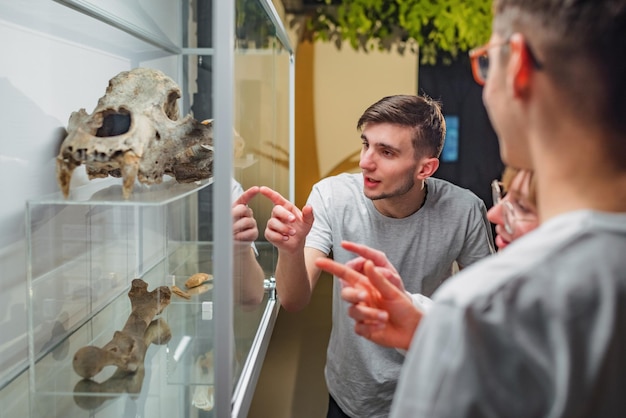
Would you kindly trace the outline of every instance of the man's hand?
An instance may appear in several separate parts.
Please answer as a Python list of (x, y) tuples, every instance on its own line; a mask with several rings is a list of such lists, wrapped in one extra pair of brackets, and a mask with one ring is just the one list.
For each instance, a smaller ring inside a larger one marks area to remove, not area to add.
[(363, 266), (366, 260), (371, 260), (375, 266), (388, 269), (389, 273), (385, 275), (391, 283), (395, 285), (401, 290), (405, 290), (402, 280), (394, 266), (389, 261), (384, 252), (372, 248), (365, 245), (359, 244), (349, 241), (342, 241), (341, 245), (345, 249), (358, 255), (359, 256), (346, 263), (347, 266), (364, 275)]
[(260, 189), (260, 193), (270, 199), (275, 205), (272, 211), (272, 217), (268, 220), (265, 232), (265, 238), (277, 248), (289, 252), (294, 252), (303, 249), (304, 245), (305, 239), (311, 228), (314, 220), (313, 211), (311, 206), (305, 206), (302, 211), (277, 192), (263, 185)]
[(350, 267), (326, 258), (315, 260), (318, 267), (342, 279), (344, 284), (341, 295), (344, 300), (352, 304), (348, 311), (348, 315), (356, 321), (355, 328), (356, 333), (374, 342), (384, 346), (408, 349), (415, 331), (423, 315), (421, 311), (414, 306), (408, 294), (389, 281), (385, 276), (389, 276), (391, 272), (388, 268), (375, 266), (371, 260), (363, 261), (363, 274)]

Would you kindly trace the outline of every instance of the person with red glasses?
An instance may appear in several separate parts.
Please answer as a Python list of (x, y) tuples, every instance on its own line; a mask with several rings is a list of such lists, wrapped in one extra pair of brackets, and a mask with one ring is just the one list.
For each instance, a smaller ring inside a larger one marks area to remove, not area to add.
[(370, 339), (408, 349), (389, 417), (623, 417), (626, 410), (626, 355), (626, 159), (626, 2), (622, 0), (494, 0), (492, 35), (489, 44), (470, 53), (475, 79), (484, 86), (483, 99), (499, 141), (501, 158), (506, 165), (533, 171), (539, 226), (502, 251), (458, 273), (437, 289), (427, 315), (407, 301), (407, 293), (397, 288), (393, 271), (372, 256), (355, 268), (327, 259), (316, 260), (317, 266), (341, 278), (346, 284), (341, 296), (353, 295), (348, 315), (356, 319), (355, 332)]

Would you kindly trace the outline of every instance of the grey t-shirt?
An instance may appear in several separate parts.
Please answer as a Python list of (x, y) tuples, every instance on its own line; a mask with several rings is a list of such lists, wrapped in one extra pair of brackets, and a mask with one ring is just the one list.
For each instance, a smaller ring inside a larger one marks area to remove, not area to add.
[[(307, 203), (313, 207), (315, 220), (305, 244), (328, 254), (332, 253), (335, 260), (343, 264), (356, 256), (340, 247), (341, 240), (354, 241), (384, 251), (403, 279), (406, 290), (411, 293), (421, 293), (428, 296), (450, 275), (455, 261), (464, 268), (493, 252), (491, 232), (484, 203), (471, 192), (439, 179), (431, 178), (427, 180), (428, 194), (425, 204), (420, 210), (408, 217), (400, 219), (391, 218), (381, 215), (363, 192), (363, 178), (361, 174), (343, 174), (321, 180), (314, 186)], [(328, 349), (325, 374), (329, 391), (343, 411), (353, 417), (386, 417), (389, 413), (392, 399), (404, 357), (394, 349), (382, 347), (355, 334), (353, 321), (347, 314), (348, 305), (340, 297), (340, 282), (335, 279), (333, 294), (333, 324)]]
[(404, 365), (392, 410), (392, 417), (511, 417), (624, 417), (626, 409), (626, 270), (626, 214), (612, 214), (588, 211), (578, 211), (554, 218), (517, 240), (500, 253), (461, 272), (435, 292), (433, 306), (416, 332)]

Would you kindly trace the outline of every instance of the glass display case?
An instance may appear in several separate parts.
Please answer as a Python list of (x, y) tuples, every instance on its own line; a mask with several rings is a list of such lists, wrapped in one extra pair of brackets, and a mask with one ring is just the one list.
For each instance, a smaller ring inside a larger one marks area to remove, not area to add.
[[(276, 251), (263, 237), (264, 226), (271, 214), (272, 203), (259, 194), (245, 204), (252, 208), (260, 234), (254, 244), (236, 242), (231, 211), (237, 188), (266, 185), (289, 197), (293, 196), (293, 103), (294, 55), (278, 14), (270, 0), (226, 2), (181, 1), (184, 34), (178, 39), (140, 29), (142, 18), (132, 22), (102, 11), (108, 7), (99, 1), (58, 0), (155, 47), (163, 56), (177, 56), (180, 72), (176, 78), (182, 90), (181, 110), (199, 120), (213, 119), (213, 177), (189, 183), (180, 183), (167, 175), (160, 184), (134, 184), (130, 197), (124, 198), (121, 178), (95, 179), (71, 190), (67, 198), (60, 192), (28, 200), (26, 212), (30, 410), (31, 416), (96, 417), (201, 417), (246, 416), (278, 308), (272, 275), (276, 261)], [(264, 274), (255, 277), (246, 266), (251, 251)], [(203, 273), (199, 286), (187, 286), (187, 280)], [(110, 10), (123, 14), (125, 10), (111, 6)]]

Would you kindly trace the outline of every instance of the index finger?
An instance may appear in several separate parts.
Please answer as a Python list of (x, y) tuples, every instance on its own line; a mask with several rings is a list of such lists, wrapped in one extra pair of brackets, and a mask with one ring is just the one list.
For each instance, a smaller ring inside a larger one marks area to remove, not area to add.
[(361, 273), (363, 269), (363, 265), (366, 260), (364, 257), (359, 256), (345, 263), (347, 267), (351, 268)]
[(260, 193), (268, 198), (276, 205), (283, 205), (290, 202), (281, 195), (281, 194), (266, 186), (261, 186), (260, 189)]
[(240, 204), (247, 205), (252, 199), (255, 196), (259, 193), (260, 189), (258, 186), (252, 186), (241, 194), (235, 201), (233, 204), (233, 206)]
[(328, 258), (323, 257), (319, 258), (315, 262), (316, 266), (325, 271), (332, 274), (345, 280), (348, 284), (353, 286), (363, 281), (367, 281), (366, 277), (349, 267), (345, 265)]
[(382, 251), (376, 250), (372, 248), (365, 245), (359, 244), (349, 241), (342, 241), (341, 246), (348, 251), (352, 252), (362, 257), (373, 261), (375, 265), (380, 266), (387, 265), (388, 261), (386, 257)]
[(380, 270), (370, 261), (366, 261), (364, 265), (364, 272), (368, 279), (370, 284), (374, 286), (379, 292), (382, 297), (389, 300), (399, 296), (399, 295), (404, 296), (404, 292), (386, 278)]

